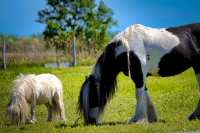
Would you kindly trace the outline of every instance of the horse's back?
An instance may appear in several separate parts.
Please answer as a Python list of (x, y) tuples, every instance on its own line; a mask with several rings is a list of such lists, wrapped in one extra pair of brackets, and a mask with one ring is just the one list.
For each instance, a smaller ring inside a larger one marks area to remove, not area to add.
[(36, 91), (38, 99), (38, 103), (43, 103), (49, 99), (56, 96), (61, 97), (63, 92), (62, 84), (60, 80), (54, 75), (52, 74), (48, 74), (49, 73), (45, 74), (41, 74), (36, 76), (35, 79), (37, 84)]
[[(198, 24), (193, 24), (176, 27), (168, 28), (167, 29), (161, 28), (152, 28), (137, 24), (131, 26), (124, 31), (124, 35), (129, 37), (129, 41), (130, 50), (134, 52), (138, 57), (145, 68), (144, 69), (150, 74), (155, 75), (159, 74), (161, 76), (170, 76), (175, 75), (183, 71), (192, 66), (195, 59), (199, 60), (200, 54), (200, 23), (196, 23)], [(200, 61), (195, 61), (198, 62)]]

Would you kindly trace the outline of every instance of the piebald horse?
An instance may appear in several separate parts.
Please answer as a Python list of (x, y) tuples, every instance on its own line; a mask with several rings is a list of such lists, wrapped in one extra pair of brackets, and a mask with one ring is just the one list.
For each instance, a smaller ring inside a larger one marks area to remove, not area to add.
[[(126, 76), (130, 76), (136, 87), (136, 101), (137, 99), (135, 114), (129, 119), (129, 123), (138, 122), (153, 122), (157, 121), (156, 111), (151, 100), (146, 87), (145, 82), (149, 75), (155, 75), (164, 77), (168, 76), (172, 76), (180, 73), (191, 67), (194, 69), (197, 80), (200, 88), (200, 23), (192, 24), (176, 27), (168, 28), (159, 28), (161, 29), (147, 27), (139, 24), (135, 24), (127, 28), (115, 36), (112, 41), (108, 44), (103, 52), (98, 59), (91, 74), (85, 80), (81, 88), (79, 98), (79, 109), (83, 116), (85, 124), (95, 124), (99, 123), (99, 117), (102, 113), (106, 104), (115, 92), (116, 78), (119, 72), (123, 72)], [(200, 119), (200, 102), (199, 102), (194, 112), (189, 116), (189, 120), (196, 119)]]

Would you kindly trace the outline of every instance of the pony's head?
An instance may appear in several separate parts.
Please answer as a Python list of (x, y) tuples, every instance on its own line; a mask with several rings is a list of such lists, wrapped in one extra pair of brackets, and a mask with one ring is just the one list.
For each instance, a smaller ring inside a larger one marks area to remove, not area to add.
[(29, 112), (28, 104), (24, 97), (20, 96), (22, 95), (15, 94), (13, 95), (12, 95), (9, 103), (7, 109), (7, 114), (12, 124), (15, 124), (26, 123), (29, 118), (28, 112)]
[(114, 93), (116, 89), (116, 78), (119, 72), (122, 71), (127, 75), (128, 74), (127, 59), (127, 51), (123, 53), (118, 57), (116, 57), (116, 52), (117, 48), (121, 47), (122, 43), (120, 42), (112, 42), (112, 43), (108, 45), (98, 59), (97, 62), (94, 67), (92, 74), (91, 74), (87, 77), (82, 85), (79, 97), (79, 109), (81, 113), (82, 113), (84, 118), (85, 124), (95, 124), (99, 123), (99, 118), (104, 109), (105, 106), (108, 100), (111, 98)]
[[(29, 106), (27, 100), (27, 98), (31, 96), (32, 92), (32, 90), (33, 86), (32, 81), (33, 83), (32, 78), (35, 75), (21, 75), (17, 77), (18, 79), (13, 82), (13, 86), (11, 94), (9, 103), (8, 104), (7, 110), (7, 114), (12, 124), (15, 124), (26, 123), (29, 118)], [(28, 91), (28, 93), (25, 92)]]

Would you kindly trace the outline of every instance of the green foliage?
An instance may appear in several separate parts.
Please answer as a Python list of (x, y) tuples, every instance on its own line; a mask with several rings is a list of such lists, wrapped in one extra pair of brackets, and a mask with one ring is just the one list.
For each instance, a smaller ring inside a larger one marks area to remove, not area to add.
[(101, 2), (97, 5), (95, 5), (94, 1), (90, 3), (88, 10), (90, 10), (87, 16), (85, 16), (85, 20), (87, 20), (86, 23), (86, 27), (88, 28), (85, 28), (84, 37), (85, 40), (90, 47), (96, 47), (99, 51), (99, 49), (103, 48), (103, 46), (107, 43), (109, 39), (107, 33), (108, 33), (108, 29), (112, 26), (117, 24), (117, 21), (112, 18), (113, 14), (112, 10), (105, 5), (103, 1), (99, 1)]
[(67, 38), (74, 38), (72, 37), (73, 35), (75, 39), (73, 43), (74, 46), (76, 42), (76, 38), (78, 38), (83, 40), (90, 46), (85, 46), (87, 47), (91, 47), (99, 49), (102, 48), (105, 43), (107, 43), (109, 39), (107, 34), (108, 30), (111, 26), (116, 24), (117, 22), (112, 18), (113, 14), (112, 10), (105, 5), (103, 1), (96, 3), (95, 0), (87, 0), (89, 1), (83, 0), (47, 0), (47, 7), (44, 9), (38, 12), (38, 22), (42, 23), (46, 25), (45, 31), (43, 32), (45, 40), (47, 41), (47, 44), (52, 45), (57, 48), (62, 49), (66, 48), (67, 44)]
[[(82, 117), (75, 125), (75, 121), (79, 116), (76, 109), (79, 92), (86, 75), (90, 73), (92, 67), (77, 67), (65, 69), (54, 69), (31, 66), (27, 67), (21, 66), (14, 68), (9, 68), (5, 71), (0, 71), (0, 95), (1, 99), (0, 106), (0, 132), (5, 133), (9, 132), (14, 133), (28, 133), (26, 132), (35, 133), (46, 133), (70, 132), (109, 133), (127, 132), (136, 133), (167, 133), (200, 131), (200, 121), (188, 121), (187, 117), (195, 108), (199, 98), (199, 93), (197, 87), (197, 83), (193, 72), (191, 69), (177, 76), (164, 78), (150, 77), (147, 82), (148, 90), (156, 107), (159, 118), (159, 122), (147, 124), (127, 124), (127, 119), (134, 113), (136, 101), (135, 98), (135, 90), (134, 85), (130, 79), (122, 74), (118, 75), (118, 90), (113, 98), (107, 106), (103, 116), (102, 117), (102, 125), (96, 126), (84, 126)], [(37, 74), (42, 73), (48, 73), (46, 72), (56, 74), (62, 81), (64, 88), (64, 101), (67, 120), (66, 124), (54, 121), (52, 122), (46, 122), (47, 111), (45, 106), (37, 106), (36, 109), (38, 123), (33, 125), (31, 124), (15, 126), (17, 125), (10, 125), (5, 114), (6, 107), (9, 99), (12, 82), (15, 78), (15, 77), (21, 73), (27, 74), (28, 73), (33, 73)]]

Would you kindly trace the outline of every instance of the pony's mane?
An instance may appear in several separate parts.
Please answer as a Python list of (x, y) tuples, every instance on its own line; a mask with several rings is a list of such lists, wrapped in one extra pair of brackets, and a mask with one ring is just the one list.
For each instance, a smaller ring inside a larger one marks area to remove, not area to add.
[(33, 79), (35, 75), (32, 74), (26, 75), (19, 74), (21, 75), (17, 76), (17, 79), (13, 81), (13, 85), (9, 102), (8, 104), (7, 113), (11, 122), (17, 124), (21, 123), (25, 123), (28, 118), (29, 120), (29, 108), (28, 104), (26, 100), (26, 91), (28, 91), (32, 93), (36, 92), (34, 90), (33, 92), (34, 86), (34, 81)]
[(25, 89), (33, 89), (34, 87), (34, 81), (35, 83), (34, 79), (35, 75), (33, 74), (29, 74), (25, 75), (21, 74), (19, 75), (18, 75), (16, 80), (13, 81), (12, 94), (15, 93), (20, 93), (20, 94), (24, 93), (22, 89), (22, 88)]

